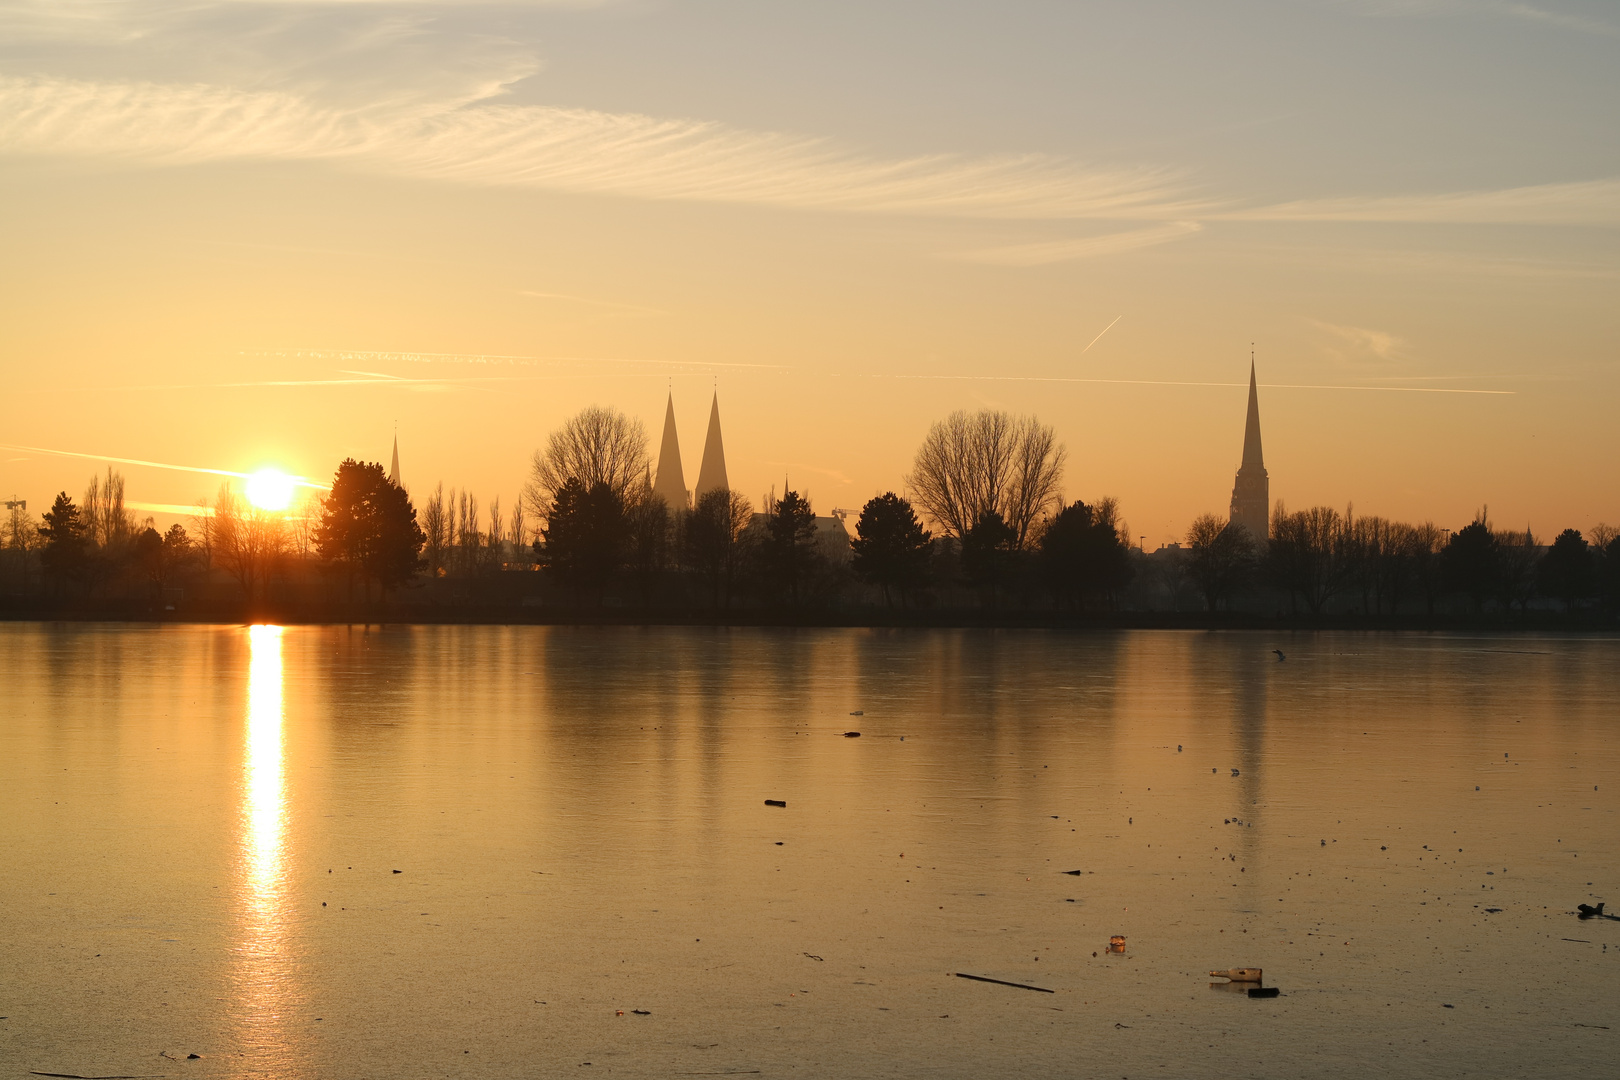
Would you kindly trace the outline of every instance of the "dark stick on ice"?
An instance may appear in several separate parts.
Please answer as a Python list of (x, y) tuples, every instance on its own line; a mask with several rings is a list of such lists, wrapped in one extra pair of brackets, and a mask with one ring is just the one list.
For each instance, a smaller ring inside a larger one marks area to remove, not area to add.
[(982, 982), (1047, 993), (1055, 993), (1055, 990), (1024, 984), (958, 972), (953, 974), (957, 977)]

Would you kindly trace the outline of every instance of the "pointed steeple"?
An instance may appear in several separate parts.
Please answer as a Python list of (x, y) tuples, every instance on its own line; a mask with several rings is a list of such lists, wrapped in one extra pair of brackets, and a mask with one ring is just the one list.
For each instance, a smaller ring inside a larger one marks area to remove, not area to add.
[(709, 491), (719, 489), (729, 489), (718, 407), (718, 395), (716, 391), (711, 408), (711, 412), (697, 486), (694, 492), (694, 499), (700, 498)]
[(1261, 437), (1256, 379), (1254, 363), (1251, 358), (1251, 376), (1249, 390), (1246, 425), (1242, 462), (1242, 467), (1264, 468)]
[(392, 460), (389, 477), (390, 483), (396, 486), (400, 486), (400, 473), (399, 458), (396, 432), (393, 442)]
[(688, 508), (688, 495), (685, 486), (671, 392), (668, 399), (662, 439), (653, 491), (662, 498), (671, 510), (684, 510)]
[(1242, 461), (1236, 475), (1230, 509), (1230, 522), (1246, 529), (1255, 540), (1264, 541), (1269, 538), (1269, 478), (1263, 459), (1255, 365), (1251, 354), (1251, 373)]

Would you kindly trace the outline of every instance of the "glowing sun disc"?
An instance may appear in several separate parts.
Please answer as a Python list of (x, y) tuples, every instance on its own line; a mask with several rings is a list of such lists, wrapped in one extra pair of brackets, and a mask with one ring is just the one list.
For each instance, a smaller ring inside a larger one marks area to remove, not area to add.
[(266, 468), (248, 476), (245, 485), (246, 498), (255, 506), (263, 510), (276, 511), (286, 510), (291, 504), (296, 483), (293, 478), (277, 470)]

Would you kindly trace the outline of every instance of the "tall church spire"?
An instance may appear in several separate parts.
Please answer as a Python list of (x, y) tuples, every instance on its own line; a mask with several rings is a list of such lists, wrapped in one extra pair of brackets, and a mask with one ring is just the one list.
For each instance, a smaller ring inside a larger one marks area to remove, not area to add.
[(397, 430), (393, 442), (392, 460), (389, 477), (390, 483), (396, 486), (400, 486), (400, 471), (397, 438)]
[(694, 498), (700, 498), (709, 491), (719, 489), (729, 489), (718, 407), (718, 395), (716, 391), (711, 408), (711, 412), (697, 486), (694, 493)]
[(688, 508), (688, 495), (685, 487), (671, 391), (668, 399), (662, 439), (653, 491), (663, 498), (670, 510), (684, 510)]
[(1250, 380), (1245, 434), (1242, 461), (1242, 468), (1254, 467), (1264, 471), (1255, 367), (1251, 358), (1251, 376)]
[(1254, 539), (1263, 541), (1269, 538), (1269, 478), (1263, 459), (1256, 376), (1254, 362), (1251, 355), (1251, 371), (1242, 461), (1236, 476), (1230, 509), (1230, 523), (1246, 528)]

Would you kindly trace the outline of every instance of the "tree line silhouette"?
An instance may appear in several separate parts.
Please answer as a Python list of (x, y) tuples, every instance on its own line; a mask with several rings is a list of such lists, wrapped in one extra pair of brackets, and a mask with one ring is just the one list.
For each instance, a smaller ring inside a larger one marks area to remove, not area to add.
[(36, 523), (13, 509), (5, 552), (5, 592), (90, 601), (120, 598), (168, 608), (204, 607), (227, 581), (238, 603), (297, 605), (314, 612), (387, 603), (403, 611), (521, 608), (693, 611), (851, 609), (1095, 612), (1187, 609), (1314, 616), (1346, 611), (1374, 617), (1524, 612), (1533, 605), (1612, 612), (1620, 608), (1620, 543), (1613, 528), (1566, 529), (1546, 546), (1528, 532), (1493, 529), (1484, 510), (1457, 531), (1316, 507), (1291, 512), (1279, 501), (1265, 539), (1210, 513), (1195, 517), (1182, 540), (1150, 554), (1134, 548), (1117, 500), (1061, 501), (1065, 450), (1036, 418), (993, 411), (957, 412), (933, 425), (919, 448), (903, 495), (890, 490), (867, 501), (855, 521), (817, 515), (806, 492), (768, 496), (759, 511), (738, 491), (711, 489), (689, 506), (671, 506), (653, 492), (645, 431), (614, 409), (591, 407), (562, 425), (532, 459), (528, 483), (507, 515), (494, 499), (482, 513), (473, 493), (436, 486), (420, 506), (375, 463), (344, 460), (326, 493), (284, 513), (253, 506), (228, 480), (190, 519), (161, 533), (124, 506), (124, 479), (114, 470), (93, 479), (78, 504), (63, 491)]

